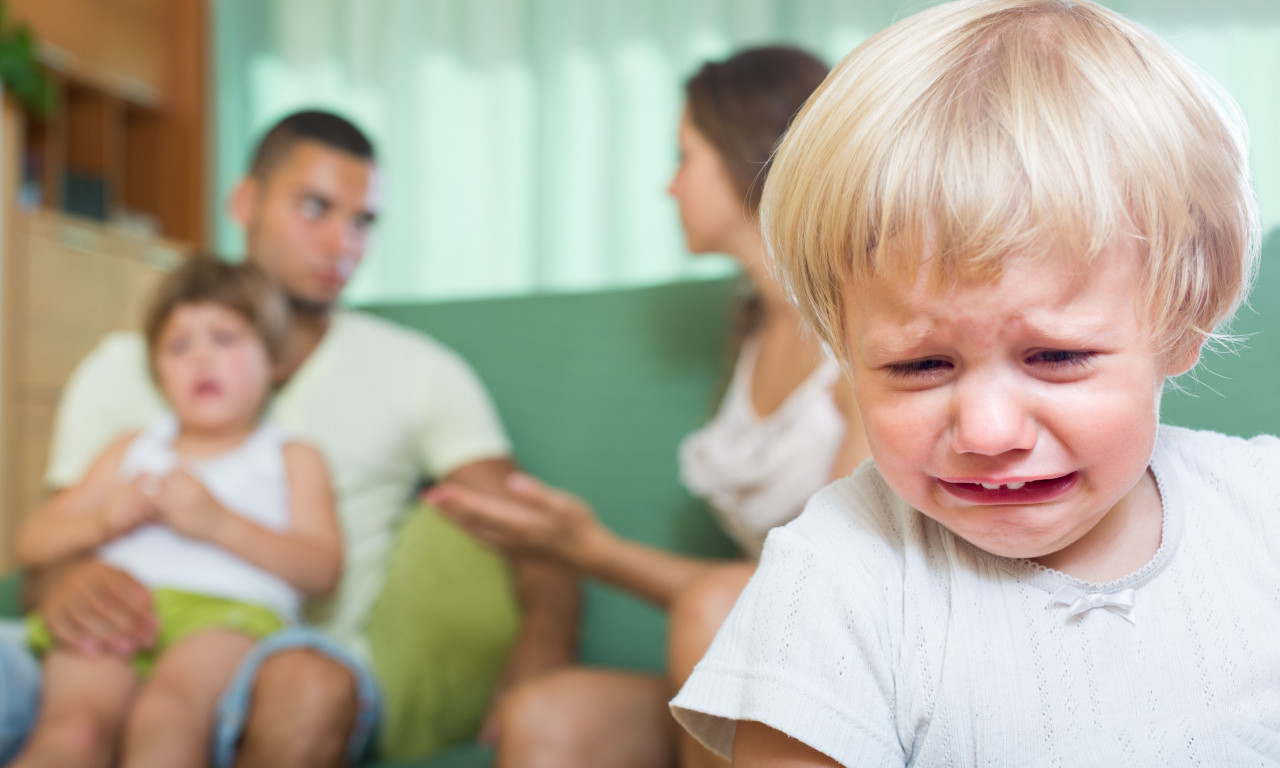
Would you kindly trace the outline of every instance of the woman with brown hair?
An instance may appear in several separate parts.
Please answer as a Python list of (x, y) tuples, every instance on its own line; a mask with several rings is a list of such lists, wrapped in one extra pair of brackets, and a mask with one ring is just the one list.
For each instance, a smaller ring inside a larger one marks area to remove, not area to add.
[(705, 498), (744, 554), (738, 562), (711, 561), (668, 552), (620, 538), (605, 528), (582, 500), (523, 475), (513, 475), (510, 490), (517, 503), (446, 485), (431, 489), (427, 498), (482, 539), (505, 550), (551, 558), (650, 600), (669, 611), (669, 669), (666, 677), (577, 667), (536, 679), (508, 695), (501, 708), (499, 766), (683, 766), (724, 764), (685, 735), (679, 735), (665, 703), (689, 675), (752, 572), (768, 530), (795, 517), (813, 491), (852, 470), (868, 453), (860, 422), (839, 367), (803, 323), (766, 267), (758, 214), (762, 186), (775, 147), (795, 113), (826, 75), (827, 66), (809, 54), (787, 46), (747, 49), (724, 61), (705, 64), (686, 84), (686, 105), (679, 126), (680, 165), (668, 189), (678, 204), (689, 251), (728, 253), (739, 263), (752, 291), (742, 307), (737, 358), (727, 390), (715, 418), (686, 438), (680, 448), (681, 477), (692, 492)]

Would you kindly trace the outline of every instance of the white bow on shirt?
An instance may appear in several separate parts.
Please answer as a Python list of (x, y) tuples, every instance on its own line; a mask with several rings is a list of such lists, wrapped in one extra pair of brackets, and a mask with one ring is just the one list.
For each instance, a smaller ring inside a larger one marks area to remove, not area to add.
[(1068, 605), (1068, 618), (1075, 618), (1095, 608), (1103, 608), (1116, 614), (1132, 623), (1136, 623), (1133, 614), (1135, 598), (1135, 589), (1127, 588), (1112, 592), (1090, 592), (1073, 585), (1066, 585), (1055, 592), (1051, 597), (1050, 605)]

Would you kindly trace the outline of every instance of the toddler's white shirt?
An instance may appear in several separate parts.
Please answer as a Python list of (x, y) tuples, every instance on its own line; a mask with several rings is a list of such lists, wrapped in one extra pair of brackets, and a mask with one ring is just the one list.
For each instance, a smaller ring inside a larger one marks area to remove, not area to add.
[[(181, 535), (168, 526), (145, 525), (98, 548), (99, 558), (128, 572), (148, 587), (177, 589), (265, 606), (287, 622), (297, 621), (299, 592), (276, 574), (259, 567), (218, 546)], [(289, 439), (278, 426), (264, 422), (238, 446), (217, 456), (186, 461), (187, 468), (225, 508), (270, 530), (281, 531), (291, 528), (288, 477), (283, 450)], [(126, 480), (140, 474), (162, 478), (182, 461), (172, 447), (179, 430), (178, 420), (168, 413), (139, 434), (127, 448), (117, 475)]]
[[(707, 654), (671, 705), (681, 723), (720, 754), (729, 753), (737, 719), (764, 722), (848, 766), (1259, 766), (1280, 764), (1280, 438), (1262, 437), (1249, 440), (1162, 426), (1151, 463), (1165, 508), (1162, 546), (1147, 566), (1109, 585), (1088, 584), (1029, 562), (995, 557), (966, 543), (895, 496), (871, 463), (817, 494), (798, 520), (770, 534), (759, 569)], [(1058, 600), (1065, 587), (1085, 594)]]

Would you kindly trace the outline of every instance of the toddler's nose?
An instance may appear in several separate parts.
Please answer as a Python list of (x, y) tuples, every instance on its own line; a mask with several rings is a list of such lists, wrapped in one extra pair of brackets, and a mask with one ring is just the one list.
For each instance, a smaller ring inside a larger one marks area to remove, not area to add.
[(1003, 382), (999, 376), (989, 376), (956, 383), (951, 429), (952, 435), (952, 448), (958, 453), (971, 453), (994, 456), (1016, 450), (1029, 450), (1034, 447), (1038, 430), (1034, 419), (1018, 389)]

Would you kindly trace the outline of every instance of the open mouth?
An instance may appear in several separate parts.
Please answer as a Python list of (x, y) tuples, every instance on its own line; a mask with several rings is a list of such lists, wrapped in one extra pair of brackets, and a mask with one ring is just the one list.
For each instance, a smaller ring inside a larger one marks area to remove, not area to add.
[(952, 495), (966, 501), (986, 504), (1013, 503), (1019, 504), (1034, 503), (1050, 500), (1068, 491), (1077, 482), (1079, 475), (1077, 471), (1056, 477), (1026, 481), (1014, 481), (1002, 484), (975, 482), (953, 482), (937, 479), (938, 484)]
[(196, 383), (193, 389), (194, 393), (197, 397), (214, 396), (220, 393), (220, 387), (216, 382), (210, 381), (201, 381)]

